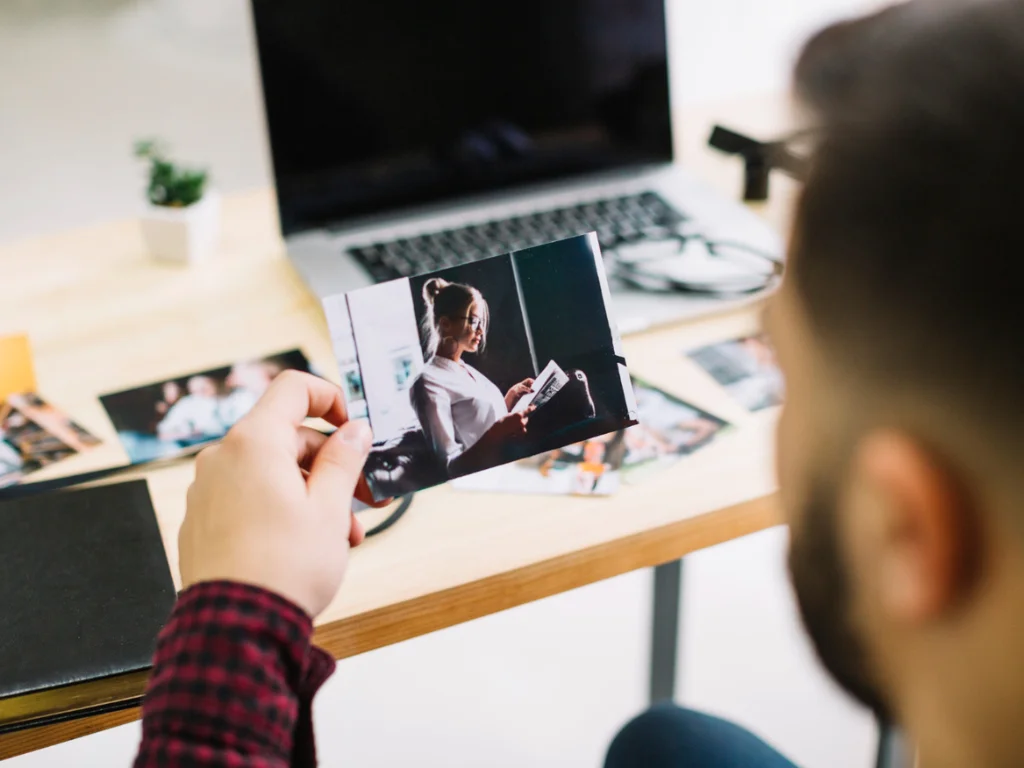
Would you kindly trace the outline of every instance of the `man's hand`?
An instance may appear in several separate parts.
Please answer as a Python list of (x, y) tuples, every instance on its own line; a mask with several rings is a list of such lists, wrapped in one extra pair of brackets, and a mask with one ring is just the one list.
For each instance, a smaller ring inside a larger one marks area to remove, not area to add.
[[(373, 502), (361, 474), (372, 440), (366, 422), (348, 422), (340, 390), (335, 385), (308, 374), (287, 371), (279, 375), (253, 409), (232, 428), (221, 444), (201, 451), (196, 462), (196, 479), (188, 491), (186, 516), (179, 535), (179, 556), (183, 588), (202, 581), (222, 579), (258, 585), (289, 599), (315, 618), (331, 601), (339, 588), (347, 564), (349, 548), (362, 542), (365, 533), (350, 510), (353, 497)], [(340, 428), (329, 437), (301, 424), (306, 417), (320, 417)]]

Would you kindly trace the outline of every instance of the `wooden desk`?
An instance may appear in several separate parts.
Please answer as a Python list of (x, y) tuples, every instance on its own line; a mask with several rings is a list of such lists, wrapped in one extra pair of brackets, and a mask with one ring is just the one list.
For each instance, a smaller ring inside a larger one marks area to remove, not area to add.
[[(626, 351), (632, 372), (733, 422), (736, 428), (690, 458), (609, 499), (480, 495), (439, 488), (420, 494), (401, 523), (357, 550), (339, 596), (318, 621), (316, 641), (340, 659), (630, 571), (676, 560), (689, 552), (775, 525), (772, 449), (774, 413), (747, 414), (681, 353), (685, 348), (755, 330), (757, 312), (748, 310), (626, 339)], [(123, 463), (127, 460), (96, 395), (300, 346), (330, 379), (338, 380), (321, 310), (283, 256), (272, 193), (260, 191), (229, 198), (225, 203), (221, 252), (207, 264), (186, 270), (149, 261), (135, 221), (107, 224), (63, 235), (29, 240), (0, 248), (6, 291), (0, 307), (0, 333), (26, 331), (32, 336), (40, 393), (106, 441), (102, 447), (47, 468), (37, 479)], [(138, 718), (137, 707), (0, 735), (0, 760)], [(177, 537), (193, 467), (187, 464), (146, 472), (173, 573), (177, 581)], [(702, 150), (710, 120), (696, 113), (687, 120), (681, 148), (687, 163), (734, 195), (740, 188), (740, 163)], [(788, 195), (782, 193), (765, 212), (778, 225), (784, 224)], [(759, 112), (746, 105), (741, 113), (772, 122), (779, 111), (774, 99)], [(100, 700), (122, 696), (104, 681), (96, 683)], [(384, 513), (367, 512), (370, 525)]]

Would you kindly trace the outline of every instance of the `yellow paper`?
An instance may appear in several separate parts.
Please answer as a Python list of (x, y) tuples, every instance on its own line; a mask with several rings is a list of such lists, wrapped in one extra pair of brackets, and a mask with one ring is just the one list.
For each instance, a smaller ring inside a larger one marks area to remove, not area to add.
[(0, 336), (0, 402), (5, 401), (10, 395), (36, 391), (36, 382), (29, 341), (27, 335), (14, 335), (12, 336)]

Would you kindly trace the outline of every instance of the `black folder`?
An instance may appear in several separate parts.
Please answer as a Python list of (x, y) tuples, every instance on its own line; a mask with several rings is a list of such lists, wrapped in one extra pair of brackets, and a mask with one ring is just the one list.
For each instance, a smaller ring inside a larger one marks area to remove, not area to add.
[(112, 707), (109, 684), (98, 683), (113, 678), (135, 680), (129, 688), (137, 693), (140, 681), (150, 666), (156, 638), (174, 605), (175, 591), (146, 481), (141, 480), (86, 489), (42, 494), (0, 502), (0, 732), (21, 721), (82, 708), (99, 703)]

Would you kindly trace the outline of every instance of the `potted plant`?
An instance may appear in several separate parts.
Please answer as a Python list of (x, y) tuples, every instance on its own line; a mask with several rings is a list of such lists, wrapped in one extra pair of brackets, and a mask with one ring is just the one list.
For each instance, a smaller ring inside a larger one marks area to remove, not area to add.
[(181, 168), (166, 158), (164, 148), (153, 139), (136, 142), (134, 149), (135, 156), (149, 162), (147, 196), (148, 204), (142, 222), (144, 236), (151, 253), (155, 258), (184, 263), (194, 263), (203, 259), (212, 251), (218, 231), (219, 217), (219, 197), (207, 187), (208, 176), (207, 171)]

